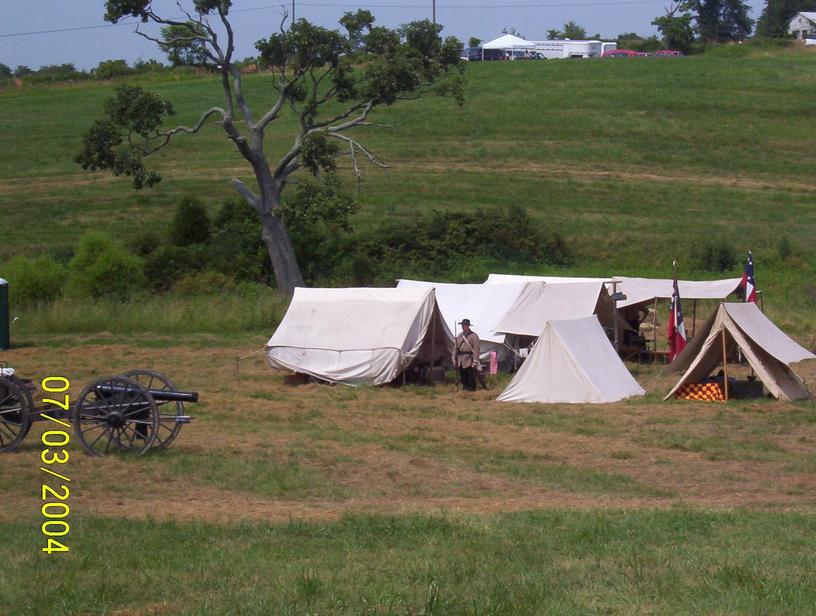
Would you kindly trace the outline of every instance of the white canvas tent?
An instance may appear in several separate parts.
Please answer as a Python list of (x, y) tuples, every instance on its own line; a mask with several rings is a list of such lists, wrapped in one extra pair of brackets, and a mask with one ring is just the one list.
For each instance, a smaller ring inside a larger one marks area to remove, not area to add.
[(362, 384), (379, 385), (392, 381), (414, 361), (439, 361), (449, 357), (452, 349), (452, 337), (437, 307), (433, 289), (413, 288), (391, 289), (369, 288), (320, 289), (297, 288), (285, 316), (266, 346), (268, 361), (273, 368), (308, 374), (327, 381), (356, 385)]
[[(496, 326), (496, 331), (521, 336), (538, 336), (549, 321), (587, 317), (597, 314), (603, 325), (612, 329), (617, 318), (620, 328), (629, 328), (628, 324), (615, 314), (614, 304), (602, 281), (594, 282), (576, 282), (568, 284), (531, 284), (526, 287)], [(504, 284), (494, 284), (495, 288), (502, 288)]]
[[(618, 308), (624, 308), (644, 303), (652, 303), (656, 299), (671, 299), (673, 292), (673, 279), (659, 279), (619, 277), (618, 289), (626, 295), (626, 299), (618, 303)], [(678, 280), (678, 289), (682, 300), (689, 300), (712, 299), (723, 300), (736, 291), (742, 282), (740, 278), (706, 281), (696, 281)]]
[(501, 350), (505, 342), (505, 334), (496, 331), (496, 325), (528, 285), (543, 286), (538, 283), (523, 283), (507, 284), (500, 287), (477, 284), (461, 284), (441, 283), (401, 279), (396, 288), (415, 288), (434, 289), (437, 303), (444, 319), (450, 329), (454, 329), (463, 318), (468, 318), (482, 341), (482, 351)]
[[(486, 284), (499, 284), (516, 283), (524, 281), (537, 281), (553, 284), (592, 282), (605, 282), (611, 293), (614, 279), (616, 290), (626, 295), (626, 299), (618, 302), (618, 308), (621, 309), (645, 303), (653, 303), (655, 299), (671, 299), (673, 291), (673, 280), (618, 276), (607, 278), (596, 278), (494, 274), (489, 274)], [(681, 300), (694, 300), (709, 299), (724, 300), (738, 289), (741, 283), (741, 277), (707, 281), (699, 281), (677, 280)]]
[(581, 283), (594, 282), (611, 283), (613, 279), (609, 278), (575, 277), (555, 276), (536, 276), (505, 274), (498, 274), (490, 273), (484, 284), (516, 284), (522, 282), (542, 282), (551, 284), (556, 283)]
[(645, 394), (620, 360), (595, 315), (587, 318), (548, 321), (529, 357), (497, 400), (511, 402), (573, 403), (607, 403)]
[(791, 339), (761, 312), (754, 303), (722, 303), (702, 329), (667, 368), (668, 372), (686, 371), (683, 376), (669, 393), (667, 399), (676, 393), (679, 388), (688, 383), (698, 382), (711, 374), (723, 361), (723, 336), (726, 342), (726, 353), (730, 354), (737, 345), (756, 374), (773, 396), (785, 400), (808, 399), (809, 393), (801, 379), (790, 368), (791, 364), (816, 357)]

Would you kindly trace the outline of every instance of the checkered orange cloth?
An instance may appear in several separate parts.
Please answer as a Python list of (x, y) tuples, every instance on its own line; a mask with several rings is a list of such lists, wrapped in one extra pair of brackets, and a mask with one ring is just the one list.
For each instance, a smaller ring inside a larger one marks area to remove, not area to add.
[(677, 398), (681, 399), (701, 401), (724, 401), (725, 399), (723, 391), (719, 384), (715, 383), (689, 383), (681, 387), (676, 394)]

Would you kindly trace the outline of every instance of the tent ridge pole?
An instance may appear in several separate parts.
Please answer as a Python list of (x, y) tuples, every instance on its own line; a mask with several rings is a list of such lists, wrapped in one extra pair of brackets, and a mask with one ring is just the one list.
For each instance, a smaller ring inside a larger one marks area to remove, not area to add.
[(726, 334), (726, 330), (727, 329), (723, 328), (722, 333), (722, 338), (724, 377), (724, 392), (725, 402), (727, 402), (729, 398), (727, 356)]

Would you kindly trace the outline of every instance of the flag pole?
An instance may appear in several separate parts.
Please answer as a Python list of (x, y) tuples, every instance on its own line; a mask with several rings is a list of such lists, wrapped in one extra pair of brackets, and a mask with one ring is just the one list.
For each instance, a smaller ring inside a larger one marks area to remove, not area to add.
[(727, 352), (726, 348), (726, 329), (723, 327), (722, 334), (723, 362), (724, 382), (724, 391), (725, 401), (727, 402), (729, 397), (728, 384)]

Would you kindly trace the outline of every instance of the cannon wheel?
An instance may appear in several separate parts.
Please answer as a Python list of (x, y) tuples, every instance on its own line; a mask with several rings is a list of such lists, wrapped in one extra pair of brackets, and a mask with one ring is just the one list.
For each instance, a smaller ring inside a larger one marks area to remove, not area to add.
[(30, 416), (33, 406), (31, 395), (26, 389), (7, 377), (0, 377), (0, 452), (14, 450), (29, 432), (31, 425), (31, 420)]
[(152, 446), (158, 430), (159, 414), (155, 401), (148, 391), (138, 383), (128, 378), (114, 376), (97, 380), (87, 386), (80, 394), (72, 410), (72, 419), (76, 435), (83, 446), (91, 455), (102, 456), (114, 451), (138, 455), (146, 453)]
[[(158, 449), (166, 448), (174, 441), (181, 429), (182, 424), (176, 422), (174, 417), (184, 415), (183, 401), (156, 401), (159, 411), (159, 424), (157, 434), (153, 446)], [(173, 383), (167, 376), (159, 372), (147, 369), (133, 369), (121, 375), (138, 383), (147, 390), (179, 391)]]

